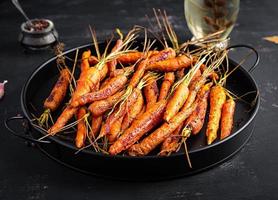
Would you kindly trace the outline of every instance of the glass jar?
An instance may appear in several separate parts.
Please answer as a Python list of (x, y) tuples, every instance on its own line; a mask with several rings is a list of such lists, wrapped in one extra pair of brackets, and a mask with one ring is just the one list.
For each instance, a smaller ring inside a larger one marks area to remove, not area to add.
[(195, 38), (201, 38), (209, 34), (222, 30), (223, 32), (220, 37), (223, 39), (227, 38), (233, 28), (237, 18), (239, 10), (240, 0), (184, 0), (184, 7), (185, 15), (188, 27)]

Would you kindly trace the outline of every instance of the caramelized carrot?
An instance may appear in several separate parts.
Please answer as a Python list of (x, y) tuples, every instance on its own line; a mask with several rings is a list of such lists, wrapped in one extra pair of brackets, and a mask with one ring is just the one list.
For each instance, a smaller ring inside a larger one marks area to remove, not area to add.
[[(218, 74), (214, 71), (212, 71), (209, 76), (212, 80), (218, 80), (219, 78)], [(202, 72), (203, 73), (207, 68), (205, 64), (202, 64), (200, 67), (200, 68)]]
[(71, 102), (71, 106), (76, 107), (81, 106), (94, 101), (105, 99), (114, 94), (120, 90), (124, 87), (128, 80), (126, 75), (122, 74), (123, 75), (119, 75), (110, 79), (103, 88), (97, 91), (85, 94), (76, 99), (75, 101)]
[(82, 55), (81, 67), (81, 71), (84, 71), (89, 69), (90, 68), (89, 59), (91, 55), (91, 51), (89, 49), (88, 51), (84, 51)]
[(205, 118), (207, 108), (209, 92), (210, 88), (212, 85), (212, 83), (208, 83), (201, 88), (201, 92), (199, 93), (204, 93), (203, 98), (199, 101), (197, 106), (195, 110), (193, 112), (188, 118), (185, 122), (185, 125), (189, 127), (191, 130), (191, 134), (195, 135), (198, 133), (199, 133), (203, 126)]
[(171, 135), (171, 133), (177, 129), (180, 124), (184, 122), (184, 121), (195, 109), (197, 105), (197, 101), (195, 101), (191, 106), (191, 107), (187, 109), (183, 109), (172, 118), (169, 122), (165, 122), (158, 128), (152, 133), (142, 140), (141, 142), (130, 147), (129, 151), (129, 155), (134, 156), (141, 156), (146, 155), (154, 149), (160, 144), (167, 138)]
[(111, 74), (110, 72), (110, 77), (114, 77), (125, 73), (129, 73), (128, 74), (132, 72), (133, 70), (134, 72), (134, 65), (133, 65), (131, 66), (130, 66), (119, 69), (114, 70)]
[(166, 156), (173, 152), (177, 150), (179, 146), (179, 142), (181, 138), (181, 132), (183, 127), (183, 123), (181, 123), (171, 134), (169, 137), (164, 140), (161, 146), (161, 149), (159, 155), (164, 156)]
[(118, 102), (124, 93), (124, 91), (121, 91), (111, 96), (106, 99), (101, 100), (93, 102), (88, 108), (93, 116), (99, 116), (103, 114), (107, 111), (112, 108), (115, 103)]
[(145, 72), (147, 65), (164, 60), (168, 58), (171, 58), (175, 56), (176, 55), (174, 50), (171, 48), (166, 48), (158, 53), (153, 55), (149, 57), (147, 56), (145, 59), (140, 62), (131, 79), (128, 87), (135, 88), (143, 76)]
[(189, 92), (188, 97), (184, 105), (185, 108), (191, 107), (190, 106), (194, 101), (198, 92), (205, 83), (207, 81), (206, 77), (202, 76), (198, 77), (194, 82), (191, 81), (189, 89)]
[[(184, 126), (186, 126), (190, 129), (192, 134), (197, 134), (201, 129), (203, 125), (206, 112), (207, 102), (210, 88), (213, 84), (209, 83), (205, 85), (204, 85), (198, 93), (197, 102), (197, 106), (195, 110), (190, 115), (186, 120), (185, 122), (181, 123), (178, 127), (162, 144), (160, 155), (168, 155), (177, 150), (179, 146), (179, 142), (181, 138), (181, 131)], [(183, 109), (188, 109), (185, 107), (183, 107)]]
[(167, 72), (169, 73), (165, 73), (164, 78), (164, 79), (161, 85), (160, 92), (158, 99), (158, 101), (164, 99), (166, 99), (169, 93), (170, 89), (174, 82), (175, 78), (175, 76), (173, 72)]
[(183, 67), (183, 69), (176, 71), (176, 75), (178, 81), (179, 80), (183, 78), (185, 74), (185, 70)]
[(115, 143), (111, 145), (109, 149), (109, 153), (112, 155), (116, 155), (132, 146), (134, 143), (138, 141), (141, 137), (160, 123), (162, 119), (163, 114), (165, 110), (166, 104), (166, 100), (161, 100), (153, 105), (153, 106), (132, 123), (130, 127), (118, 138)]
[(157, 82), (154, 77), (152, 77), (147, 81), (147, 85), (143, 88), (144, 96), (145, 96), (147, 109), (151, 106), (156, 102), (157, 102), (158, 97), (159, 93), (158, 86), (157, 87)]
[[(124, 54), (118, 57), (117, 61), (123, 64), (133, 64), (135, 63), (144, 56), (144, 53), (142, 52), (131, 52)], [(153, 55), (158, 53), (158, 51), (149, 51), (148, 56)]]
[(226, 101), (223, 105), (222, 109), (221, 122), (221, 131), (220, 138), (221, 140), (227, 137), (231, 134), (231, 132), (233, 125), (233, 121), (235, 109), (236, 104), (234, 100), (231, 98), (227, 100)]
[(192, 60), (188, 57), (186, 55), (182, 55), (174, 58), (170, 58), (165, 60), (160, 61), (151, 63), (148, 65), (147, 70), (151, 70), (167, 72), (171, 72), (180, 70), (184, 68), (190, 67), (192, 62)]
[(86, 114), (86, 109), (83, 107), (82, 107), (78, 109), (77, 116), (77, 120), (80, 120), (77, 125), (77, 131), (75, 140), (75, 144), (77, 148), (79, 148), (83, 147), (86, 139), (86, 135), (87, 131), (85, 121), (86, 120), (82, 119)]
[(126, 130), (137, 116), (141, 111), (143, 107), (144, 103), (144, 99), (142, 94), (141, 92), (138, 96), (138, 97), (136, 101), (132, 107), (128, 110), (122, 121), (121, 128), (122, 130)]
[[(93, 67), (92, 67), (87, 70), (83, 71), (82, 71), (78, 81), (77, 80), (77, 85), (76, 89), (72, 95), (71, 101), (74, 101), (81, 96), (97, 88), (98, 88), (99, 83), (100, 81), (100, 77), (97, 69)], [(48, 131), (51, 135), (53, 135), (60, 131), (65, 125), (73, 116), (76, 113), (77, 109), (70, 106), (67, 106), (63, 111), (54, 124)]]
[(188, 96), (189, 91), (188, 87), (188, 83), (186, 81), (182, 81), (175, 90), (173, 94), (170, 98), (167, 104), (166, 110), (163, 118), (164, 118), (165, 121), (169, 122), (172, 117), (176, 115), (185, 102)]
[(208, 145), (210, 145), (217, 137), (217, 133), (221, 116), (221, 112), (223, 105), (224, 104), (226, 100), (226, 96), (225, 91), (223, 87), (219, 85), (215, 85), (217, 86), (212, 87), (210, 94), (210, 106), (209, 119), (206, 131), (207, 141)]
[(91, 138), (96, 138), (98, 136), (102, 123), (103, 116), (101, 114), (100, 116), (94, 117), (92, 117), (91, 128), (90, 134), (89, 132)]
[(70, 73), (68, 69), (64, 69), (60, 71), (60, 75), (58, 80), (56, 83), (47, 99), (46, 99), (44, 103), (44, 107), (45, 109), (49, 109), (51, 111), (55, 111), (59, 106), (63, 100), (66, 94), (66, 92), (70, 82)]
[(121, 117), (115, 121), (111, 126), (111, 130), (110, 131), (107, 135), (108, 141), (111, 143), (115, 142), (117, 139), (121, 131), (121, 127), (123, 119), (123, 117)]
[(102, 137), (106, 135), (110, 132), (111, 126), (116, 120), (125, 115), (129, 107), (133, 106), (141, 92), (140, 89), (136, 88), (135, 88), (125, 101), (122, 106), (118, 106), (117, 109), (114, 110), (113, 113), (110, 114), (101, 128), (100, 134), (99, 137)]

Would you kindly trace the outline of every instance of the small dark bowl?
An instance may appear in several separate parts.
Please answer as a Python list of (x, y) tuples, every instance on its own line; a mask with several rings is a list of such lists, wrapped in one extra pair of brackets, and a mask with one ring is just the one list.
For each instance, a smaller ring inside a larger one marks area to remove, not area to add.
[(32, 29), (34, 28), (28, 28), (28, 24), (30, 24), (30, 22), (26, 22), (22, 23), (21, 28), (21, 32), (19, 35), (19, 42), (26, 48), (34, 50), (45, 49), (51, 46), (57, 42), (58, 38), (58, 34), (56, 30), (55, 29), (53, 22), (47, 19), (33, 19), (29, 21), (33, 22), (39, 20), (43, 21), (49, 24), (48, 25), (48, 26), (44, 28), (37, 30)]

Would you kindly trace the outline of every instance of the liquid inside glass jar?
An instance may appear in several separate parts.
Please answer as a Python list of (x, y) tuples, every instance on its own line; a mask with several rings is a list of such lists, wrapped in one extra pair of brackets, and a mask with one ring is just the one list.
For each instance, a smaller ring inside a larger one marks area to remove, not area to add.
[(240, 0), (185, 0), (184, 5), (185, 15), (188, 27), (195, 38), (201, 38), (209, 34), (222, 30), (221, 38), (224, 39), (228, 37), (233, 28), (236, 21), (238, 15), (239, 9)]

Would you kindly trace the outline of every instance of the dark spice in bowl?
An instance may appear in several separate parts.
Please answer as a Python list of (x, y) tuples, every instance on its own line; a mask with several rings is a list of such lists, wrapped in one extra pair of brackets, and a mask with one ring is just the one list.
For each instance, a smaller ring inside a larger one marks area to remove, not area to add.
[(45, 29), (49, 26), (49, 22), (45, 20), (41, 19), (37, 19), (33, 20), (29, 23), (27, 25), (27, 22), (24, 28), (29, 31), (35, 31), (33, 32), (40, 31), (41, 31)]

